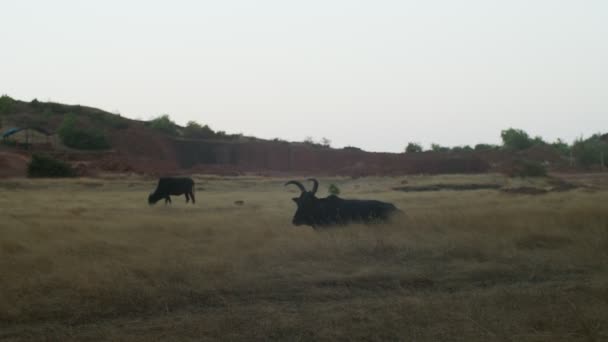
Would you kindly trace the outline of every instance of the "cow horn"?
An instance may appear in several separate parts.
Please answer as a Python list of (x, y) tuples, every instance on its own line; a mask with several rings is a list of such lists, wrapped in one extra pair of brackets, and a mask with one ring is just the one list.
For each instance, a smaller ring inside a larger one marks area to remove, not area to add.
[(292, 184), (297, 186), (301, 191), (302, 192), (306, 192), (306, 190), (304, 186), (299, 182), (297, 181), (293, 181), (293, 180), (285, 183), (284, 186), (286, 186)]
[(319, 184), (317, 180), (313, 178), (309, 178), (308, 180), (313, 182), (313, 188), (311, 192), (314, 194), (316, 194), (317, 190), (318, 190)]

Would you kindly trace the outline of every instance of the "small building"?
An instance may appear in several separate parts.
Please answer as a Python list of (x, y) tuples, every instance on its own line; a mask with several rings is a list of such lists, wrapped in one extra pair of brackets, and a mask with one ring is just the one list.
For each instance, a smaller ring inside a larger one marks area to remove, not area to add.
[(53, 134), (43, 128), (37, 127), (12, 127), (0, 130), (3, 144), (11, 145), (28, 148), (33, 146), (43, 148), (49, 148), (53, 146), (54, 138)]

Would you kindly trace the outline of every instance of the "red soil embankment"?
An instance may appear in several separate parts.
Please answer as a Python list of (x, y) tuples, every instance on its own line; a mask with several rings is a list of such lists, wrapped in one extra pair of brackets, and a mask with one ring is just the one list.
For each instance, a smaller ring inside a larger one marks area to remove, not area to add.
[(6, 152), (0, 151), (0, 178), (17, 177), (22, 177), (26, 176), (27, 172), (27, 166), (31, 157), (23, 154), (11, 152)]
[(357, 176), (410, 174), (417, 173), (476, 173), (485, 172), (490, 169), (490, 164), (478, 157), (471, 154), (439, 154), (430, 152), (410, 154), (374, 153), (357, 150), (321, 148), (298, 144), (292, 144), (276, 142), (260, 141), (242, 143), (238, 142), (197, 141), (193, 140), (174, 140), (176, 158), (180, 168), (200, 170), (212, 167), (223, 173), (228, 172), (274, 172), (298, 174), (303, 173), (329, 174)]

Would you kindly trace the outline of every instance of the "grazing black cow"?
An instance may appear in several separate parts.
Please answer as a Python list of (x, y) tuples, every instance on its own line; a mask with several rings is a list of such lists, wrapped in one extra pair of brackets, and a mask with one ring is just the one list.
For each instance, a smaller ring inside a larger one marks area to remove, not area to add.
[(297, 226), (302, 225), (309, 225), (316, 229), (318, 227), (336, 225), (342, 225), (354, 222), (370, 223), (371, 222), (386, 221), (394, 214), (400, 211), (393, 204), (374, 200), (346, 200), (334, 195), (331, 195), (325, 198), (317, 198), (315, 195), (318, 189), (318, 181), (315, 179), (308, 179), (314, 183), (312, 191), (306, 191), (305, 187), (298, 181), (288, 181), (285, 185), (296, 185), (301, 191), (301, 196), (292, 199), (298, 206), (297, 210), (293, 218), (292, 223)]
[(187, 204), (191, 198), (193, 204), (195, 203), (194, 190), (194, 182), (191, 178), (185, 177), (160, 177), (156, 190), (148, 196), (148, 202), (151, 206), (161, 199), (165, 199), (165, 204), (171, 203), (170, 195), (180, 195), (185, 194)]

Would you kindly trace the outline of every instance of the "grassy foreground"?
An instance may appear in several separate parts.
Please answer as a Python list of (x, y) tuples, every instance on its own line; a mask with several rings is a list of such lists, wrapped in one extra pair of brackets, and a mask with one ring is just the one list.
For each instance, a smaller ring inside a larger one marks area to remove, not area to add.
[[(408, 184), (463, 182), (509, 184), (515, 182), (496, 175), (464, 176), (339, 179), (321, 179), (321, 196), (331, 181), (339, 185), (345, 198), (372, 198), (391, 201), (408, 214), (399, 222), (373, 226), (356, 225), (322, 232), (291, 226), (296, 190), (283, 188), (284, 179), (197, 177), (197, 205), (186, 205), (184, 197), (174, 197), (172, 206), (147, 206), (146, 196), (154, 187), (154, 181), (138, 178), (56, 180), (0, 180), (0, 340), (100, 341), (271, 340), (530, 341), (608, 341), (608, 189), (575, 190), (535, 196), (506, 194), (494, 190), (403, 193), (390, 190), (407, 180)], [(243, 199), (243, 207), (232, 204)]]

